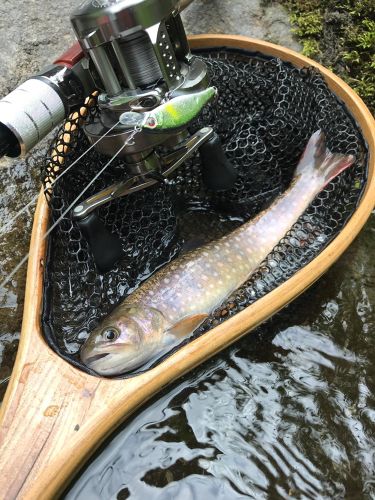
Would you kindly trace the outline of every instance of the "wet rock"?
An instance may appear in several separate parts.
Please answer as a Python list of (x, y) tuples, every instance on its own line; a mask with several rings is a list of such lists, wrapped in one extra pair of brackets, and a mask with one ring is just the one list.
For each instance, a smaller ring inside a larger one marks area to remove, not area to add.
[[(60, 0), (57, 5), (53, 1), (31, 0), (9, 0), (0, 4), (0, 46), (7, 49), (1, 51), (0, 58), (2, 71), (0, 75), (0, 94), (3, 95), (10, 91), (22, 81), (52, 61), (72, 43), (74, 36), (70, 25), (69, 16), (73, 9), (77, 7), (77, 0)], [(234, 2), (227, 0), (195, 0), (183, 14), (188, 33), (227, 33), (244, 35), (267, 40), (298, 50), (300, 46), (293, 38), (290, 32), (290, 24), (285, 9), (278, 4), (259, 0), (238, 0)]]
[(69, 14), (77, 5), (77, 0), (61, 0), (57, 3), (52, 1), (34, 0), (9, 0), (1, 3), (0, 8), (0, 45), (3, 49), (0, 55), (1, 66), (2, 70), (0, 76), (0, 94), (3, 95), (10, 91), (29, 76), (37, 72), (44, 66), (51, 63), (59, 54), (66, 50), (74, 39), (73, 31), (70, 26)]
[(224, 33), (242, 35), (260, 39), (283, 45), (295, 50), (300, 50), (300, 45), (293, 37), (291, 33), (291, 28), (288, 15), (285, 9), (279, 4), (272, 2), (267, 2), (260, 0), (237, 0), (233, 2), (226, 0), (196, 0), (184, 11), (183, 18), (188, 32), (193, 34), (208, 33)]

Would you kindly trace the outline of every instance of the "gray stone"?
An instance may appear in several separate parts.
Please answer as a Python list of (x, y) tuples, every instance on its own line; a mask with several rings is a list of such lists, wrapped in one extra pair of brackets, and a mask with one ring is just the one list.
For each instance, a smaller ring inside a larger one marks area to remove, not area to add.
[(294, 50), (300, 50), (300, 46), (291, 34), (291, 28), (287, 12), (280, 4), (271, 2), (265, 2), (261, 0), (238, 0), (234, 1), (222, 0), (196, 0), (189, 6), (183, 14), (183, 17), (188, 33), (196, 34), (205, 33), (223, 33), (247, 36), (264, 40), (283, 45)]
[[(69, 20), (70, 13), (77, 5), (77, 0), (59, 0), (58, 4), (52, 1), (32, 0), (4, 0), (0, 6), (0, 61), (2, 70), (0, 74), (0, 95), (4, 95), (25, 79), (49, 63), (70, 46), (74, 39)], [(186, 10), (183, 15), (188, 33), (224, 33), (244, 35), (266, 40), (299, 50), (300, 46), (291, 36), (288, 15), (284, 9), (277, 3), (266, 4), (260, 0), (196, 0)]]
[(1, 2), (0, 9), (0, 45), (2, 49), (0, 55), (1, 68), (0, 81), (0, 94), (4, 95), (29, 76), (38, 71), (44, 66), (51, 63), (57, 56), (68, 48), (74, 39), (74, 35), (70, 25), (69, 14), (77, 5), (77, 0), (61, 0), (57, 2), (50, 0), (6, 0)]

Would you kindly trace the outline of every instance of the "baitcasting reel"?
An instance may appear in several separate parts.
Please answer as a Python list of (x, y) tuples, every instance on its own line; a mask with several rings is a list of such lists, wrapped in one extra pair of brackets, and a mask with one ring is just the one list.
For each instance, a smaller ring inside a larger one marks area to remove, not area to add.
[(182, 0), (86, 0), (70, 17), (79, 45), (69, 51), (47, 71), (30, 79), (0, 102), (0, 155), (16, 156), (26, 153), (76, 108), (94, 89), (98, 90), (98, 114), (83, 128), (88, 141), (101, 153), (109, 157), (120, 156), (124, 162), (124, 167), (130, 179), (107, 188), (79, 204), (73, 211), (73, 215), (89, 242), (98, 267), (102, 271), (108, 271), (122, 255), (121, 242), (115, 235), (111, 235), (94, 213), (96, 208), (114, 199), (148, 187), (166, 178), (199, 149), (201, 154), (203, 178), (210, 189), (219, 190), (231, 189), (236, 179), (236, 173), (224, 154), (218, 137), (211, 127), (206, 127), (191, 135), (187, 129), (215, 93), (210, 87), (206, 64), (191, 53), (180, 15)]

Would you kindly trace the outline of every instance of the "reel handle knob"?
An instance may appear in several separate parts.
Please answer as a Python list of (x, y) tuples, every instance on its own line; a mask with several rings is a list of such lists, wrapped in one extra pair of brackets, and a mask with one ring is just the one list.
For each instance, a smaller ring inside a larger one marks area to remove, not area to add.
[(84, 236), (87, 240), (91, 249), (95, 262), (99, 272), (104, 273), (110, 271), (114, 266), (124, 255), (120, 239), (109, 231), (96, 214), (93, 212), (84, 218), (76, 221), (80, 228)]
[(226, 156), (220, 139), (217, 133), (214, 133), (209, 140), (202, 145), (200, 149), (200, 153), (202, 165), (202, 175), (204, 183), (209, 190), (216, 191), (226, 191), (232, 188), (237, 180), (238, 174), (231, 162), (230, 162)]

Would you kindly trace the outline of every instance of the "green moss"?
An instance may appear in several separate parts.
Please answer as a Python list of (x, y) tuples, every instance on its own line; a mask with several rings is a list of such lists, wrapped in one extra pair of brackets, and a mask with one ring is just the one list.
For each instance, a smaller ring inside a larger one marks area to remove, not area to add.
[(305, 56), (313, 58), (319, 55), (320, 50), (318, 41), (310, 38), (309, 38), (302, 40), (303, 48), (302, 52)]
[(339, 2), (332, 0), (278, 0), (289, 10), (294, 32), (301, 42), (303, 47), (303, 54), (317, 60), (337, 73), (354, 88), (365, 101), (371, 110), (375, 111), (375, 0), (343, 0)]
[(294, 27), (292, 31), (294, 34), (301, 38), (303, 49), (303, 54), (309, 57), (315, 57), (319, 55), (320, 50), (317, 38), (323, 31), (323, 22), (321, 13), (318, 11), (304, 13), (291, 15), (291, 21)]
[(291, 22), (296, 26), (292, 31), (298, 36), (304, 37), (310, 35), (318, 35), (323, 31), (322, 17), (320, 11), (312, 11), (314, 12), (299, 14), (291, 14)]

